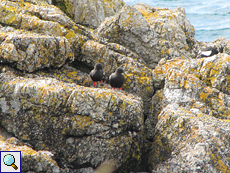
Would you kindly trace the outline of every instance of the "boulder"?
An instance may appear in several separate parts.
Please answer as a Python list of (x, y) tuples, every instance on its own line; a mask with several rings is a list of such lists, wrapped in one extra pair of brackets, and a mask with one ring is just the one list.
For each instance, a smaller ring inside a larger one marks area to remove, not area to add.
[[(0, 149), (2, 150), (0, 151), (9, 151), (7, 150), (14, 151), (21, 151), (21, 170), (25, 172), (29, 171), (42, 172), (50, 172), (57, 173), (61, 172), (61, 171), (56, 162), (52, 158), (52, 153), (48, 151), (36, 151), (29, 147), (25, 145), (23, 146), (19, 146), (13, 145), (7, 141), (6, 142), (2, 142), (1, 140), (1, 142), (4, 147)], [(14, 139), (9, 139), (12, 140)]]
[(98, 62), (102, 63), (105, 74), (105, 80), (108, 82), (109, 75), (115, 71), (117, 67), (122, 67), (125, 72), (125, 82), (122, 88), (126, 91), (137, 95), (143, 99), (144, 107), (144, 114), (148, 115), (150, 105), (149, 102), (154, 92), (153, 84), (152, 75), (151, 69), (150, 69), (143, 64), (143, 60), (128, 50), (127, 51), (129, 56), (124, 55), (124, 52), (121, 46), (117, 47), (118, 51), (114, 51), (112, 46), (111, 49), (111, 44), (107, 45), (103, 44), (93, 41), (87, 41), (82, 47), (82, 57), (79, 61), (92, 65)]
[(167, 9), (158, 8), (154, 8), (142, 3), (139, 3), (133, 7), (126, 5), (114, 16), (107, 18), (94, 32), (100, 36), (107, 38), (110, 42), (114, 42), (122, 45), (126, 47), (139, 55), (145, 62), (149, 68), (155, 68), (158, 63), (162, 58), (171, 59), (177, 57), (185, 58), (189, 58), (194, 56), (193, 48), (195, 43), (194, 35), (195, 31), (193, 27), (185, 16), (185, 12), (182, 8), (177, 8), (173, 10)]
[(51, 152), (43, 150), (39, 151), (36, 151), (27, 145), (30, 145), (14, 137), (1, 126), (0, 127), (0, 150), (3, 151), (21, 151), (21, 170), (24, 172), (30, 171), (41, 172), (54, 172), (58, 173), (62, 171), (61, 170), (58, 166), (55, 160), (52, 159), (53, 154)]
[(18, 70), (30, 72), (34, 72), (34, 71), (46, 68), (59, 68), (64, 65), (68, 61), (74, 61), (73, 53), (71, 47), (69, 43), (65, 37), (59, 37), (43, 36), (36, 34), (27, 33), (27, 34), (20, 32), (1, 32), (0, 35), (1, 39), (0, 48), (0, 62), (5, 64), (9, 64), (13, 67), (15, 66)]
[(61, 9), (69, 16), (73, 19), (74, 22), (83, 25), (87, 26), (91, 28), (97, 28), (105, 19), (107, 17), (115, 15), (121, 8), (125, 3), (121, 0), (85, 0), (81, 0), (77, 1), (71, 0), (56, 0), (56, 1), (52, 3), (57, 6)]
[(152, 165), (153, 171), (151, 172), (229, 172), (229, 159), (230, 155), (229, 150), (230, 147), (229, 142), (229, 132), (230, 128), (229, 124), (229, 120), (221, 120), (203, 113), (198, 109), (188, 109), (176, 103), (172, 103), (167, 105), (158, 116), (158, 122), (156, 126), (156, 133), (155, 140), (153, 144), (153, 149), (151, 153), (150, 161)]
[(217, 89), (223, 92), (224, 93), (229, 94), (230, 80), (230, 56), (226, 54), (221, 54), (221, 53), (216, 56), (204, 58), (188, 60), (183, 60), (178, 58), (166, 61), (165, 59), (162, 59), (159, 63), (157, 67), (152, 71), (153, 73), (153, 78), (154, 84), (156, 88), (161, 88), (164, 84), (167, 70), (168, 70), (172, 68), (179, 69), (183, 72), (187, 74), (190, 74), (206, 83), (209, 86)]
[(62, 168), (67, 167), (73, 169), (83, 168), (83, 165), (94, 168), (107, 159), (116, 159), (118, 162), (118, 166), (122, 165), (120, 169), (129, 170), (133, 169), (132, 165), (139, 162), (140, 154), (141, 137), (143, 126), (143, 116), (142, 103), (141, 99), (132, 95), (114, 91), (107, 89), (97, 89), (79, 86), (79, 85), (59, 81), (53, 78), (46, 78), (42, 77), (32, 78), (18, 77), (8, 71), (0, 75), (1, 81), (0, 85), (1, 95), (0, 101), (1, 109), (1, 124), (5, 127), (7, 131), (13, 134), (19, 139), (31, 144), (35, 150), (47, 150), (53, 152), (55, 159)]
[[(217, 56), (205, 58), (188, 60), (183, 60), (178, 58), (169, 60), (162, 59), (159, 63), (157, 67), (153, 71), (153, 82), (156, 88), (158, 88), (156, 94), (152, 97), (151, 106), (149, 117), (145, 122), (147, 131), (147, 137), (153, 138), (155, 133), (154, 127), (157, 123), (157, 115), (159, 115), (162, 109), (169, 104), (166, 98), (165, 94), (167, 93), (170, 99), (179, 99), (175, 102), (183, 102), (190, 99), (202, 102), (202, 109), (203, 113), (207, 113), (213, 116), (220, 118), (229, 119), (230, 112), (229, 107), (229, 95), (230, 75), (229, 68), (230, 56), (226, 54), (218, 54)], [(174, 82), (170, 85), (175, 85), (173, 90), (166, 89), (166, 85), (170, 82)], [(169, 74), (173, 76), (172, 79), (166, 81)], [(206, 87), (200, 87), (196, 89), (194, 88), (199, 84)], [(175, 78), (179, 75), (178, 80), (172, 80), (174, 76)]]
[(164, 88), (155, 94), (152, 101), (152, 113), (146, 122), (148, 138), (154, 141), (152, 145), (152, 150), (149, 155), (149, 163), (153, 172), (168, 172), (172, 171), (179, 172), (196, 172), (200, 171), (209, 172), (218, 172), (229, 171), (229, 154), (228, 149), (230, 146), (228, 140), (230, 127), (229, 123), (230, 107), (230, 97), (217, 89), (210, 87), (204, 82), (193, 75), (185, 73), (173, 66), (166, 71), (165, 82)]
[[(23, 1), (17, 2), (2, 0), (0, 3), (0, 12), (2, 15), (0, 19), (0, 23), (7, 27), (0, 27), (2, 31), (7, 32), (11, 31), (16, 33), (20, 32), (28, 34), (35, 33), (43, 36), (44, 37), (50, 36), (53, 37), (65, 37), (68, 41), (71, 46), (73, 52), (75, 57), (79, 56), (80, 50), (83, 43), (89, 39), (93, 39), (97, 40), (99, 39), (86, 28), (82, 26), (75, 23), (59, 9), (55, 6), (49, 5), (43, 1), (38, 1), (36, 0), (30, 3), (27, 3)], [(15, 28), (17, 29), (15, 32)]]

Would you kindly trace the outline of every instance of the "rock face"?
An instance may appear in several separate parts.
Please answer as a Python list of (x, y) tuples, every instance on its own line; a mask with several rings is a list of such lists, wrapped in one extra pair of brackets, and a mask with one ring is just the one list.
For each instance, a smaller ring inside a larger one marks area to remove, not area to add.
[[(143, 98), (144, 106), (144, 113), (147, 114), (150, 106), (149, 102), (154, 92), (152, 76), (152, 72), (149, 68), (142, 64), (143, 60), (139, 58), (128, 50), (126, 51), (131, 55), (127, 56), (124, 55), (122, 49), (118, 52), (114, 51), (113, 47), (111, 47), (115, 45), (106, 45), (93, 41), (87, 41), (82, 47), (82, 53), (83, 55), (81, 61), (92, 65), (97, 62), (101, 62), (104, 68), (103, 69), (105, 73), (105, 79), (109, 82), (108, 78), (111, 73), (115, 71), (117, 67), (122, 67), (125, 72), (126, 81), (124, 85), (123, 84), (123, 89), (134, 94), (136, 94)], [(120, 46), (117, 46), (117, 49), (120, 49)]]
[(73, 61), (73, 53), (69, 43), (65, 37), (59, 37), (43, 36), (32, 34), (24, 34), (21, 32), (6, 32), (2, 31), (1, 34), (1, 38), (3, 41), (1, 42), (0, 59), (2, 63), (10, 64), (20, 70), (30, 72), (37, 70), (51, 67), (58, 68), (64, 65), (67, 60)]
[(72, 0), (57, 0), (53, 3), (62, 9), (65, 12), (72, 18), (74, 22), (94, 28), (98, 27), (105, 19), (107, 17), (115, 15), (121, 8), (123, 5), (124, 7), (124, 2), (121, 0), (97, 0), (93, 1), (89, 0), (82, 0), (78, 1)]
[(33, 79), (13, 76), (2, 73), (1, 78), (1, 99), (0, 104), (2, 109), (1, 116), (2, 125), (6, 128), (8, 132), (12, 133), (20, 139), (24, 141), (28, 141), (36, 150), (41, 150), (45, 149), (55, 153), (55, 158), (59, 160), (59, 164), (74, 168), (77, 168), (86, 163), (93, 167), (97, 166), (106, 159), (117, 159), (120, 166), (124, 162), (129, 152), (137, 152), (138, 157), (138, 150), (133, 150), (132, 145), (139, 147), (141, 135), (131, 131), (142, 131), (143, 121), (142, 104), (140, 99), (135, 98), (131, 95), (127, 96), (121, 93), (114, 93), (107, 89), (97, 89), (78, 86), (74, 84), (67, 84), (51, 78), (35, 78)]
[(52, 159), (52, 153), (47, 151), (36, 151), (26, 145), (22, 145), (24, 144), (17, 139), (17, 138), (12, 137), (4, 141), (0, 141), (0, 147), (1, 151), (21, 151), (22, 154), (21, 159), (22, 164), (23, 162), (21, 169), (25, 172), (30, 171), (30, 168), (33, 168), (33, 171), (40, 172), (53, 172), (57, 173), (62, 171), (58, 166), (55, 160)]
[[(158, 144), (155, 140), (155, 145), (152, 147), (159, 146), (154, 148), (151, 154), (154, 156), (150, 162), (155, 163), (160, 161), (156, 159), (156, 155), (161, 157), (162, 153), (166, 156), (165, 161), (155, 166), (153, 172), (204, 172), (229, 172), (229, 147), (229, 132), (230, 128), (228, 120), (219, 120), (213, 117), (203, 113), (197, 108), (188, 109), (184, 107), (177, 104), (169, 104), (164, 108), (159, 116), (159, 119), (156, 127), (157, 133), (156, 132), (157, 140), (161, 141), (165, 141), (161, 146), (157, 145)], [(167, 151), (166, 147), (168, 147), (168, 156), (163, 152)], [(198, 104), (202, 105), (202, 103), (195, 103)]]
[[(156, 77), (155, 81), (165, 80), (164, 88), (156, 93), (152, 100), (152, 107), (150, 115), (146, 121), (147, 133), (149, 139), (156, 139), (153, 144), (153, 149), (151, 153), (150, 166), (151, 164), (154, 172), (168, 172), (172, 171), (179, 172), (197, 172), (201, 171), (210, 172), (214, 172), (229, 171), (229, 152), (226, 151), (229, 149), (229, 133), (230, 97), (228, 92), (224, 89), (220, 88), (206, 80), (211, 74), (213, 81), (217, 79), (220, 72), (224, 70), (223, 80), (227, 88), (230, 83), (229, 79), (229, 68), (230, 56), (225, 54), (220, 54), (214, 58), (206, 58), (188, 61), (177, 59), (160, 63), (153, 71)], [(213, 70), (219, 67), (215, 76), (209, 67), (214, 61), (216, 66)], [(158, 114), (158, 119), (154, 118), (154, 114)], [(164, 70), (164, 79), (161, 77)], [(200, 66), (198, 70), (196, 66)], [(199, 75), (202, 73), (207, 75)], [(167, 157), (160, 157), (163, 155)]]
[[(178, 8), (173, 10), (169, 9), (154, 8), (140, 2), (133, 7), (126, 5), (121, 1), (97, 1), (29, 0), (25, 1), (7, 0), (0, 0), (0, 135), (0, 150), (22, 150), (22, 172), (39, 172), (82, 173), (103, 172), (109, 164), (110, 170), (115, 169), (117, 173), (142, 172), (229, 172), (230, 148), (229, 138), (230, 96), (230, 41), (223, 38), (219, 38), (211, 43), (197, 42), (194, 38), (195, 30), (186, 17), (184, 9)], [(119, 66), (125, 70), (125, 81), (122, 91), (111, 89), (108, 78)], [(99, 61), (102, 65), (105, 73), (103, 83), (94, 88), (89, 73)], [(194, 59), (200, 48), (209, 46), (216, 47), (220, 52), (217, 56), (206, 58)], [(87, 28), (88, 26), (96, 30)]]
[(106, 19), (106, 21), (101, 25), (100, 25), (96, 31), (97, 34), (108, 39), (111, 43), (112, 42), (118, 43), (124, 46), (137, 53), (141, 57), (142, 57), (149, 68), (155, 68), (155, 67), (161, 58), (171, 59), (176, 57), (187, 58), (193, 56), (193, 52), (194, 38), (195, 31), (193, 27), (185, 16), (185, 12), (180, 8), (173, 10), (157, 8), (154, 8), (142, 3), (138, 3), (136, 6), (132, 7), (127, 5), (122, 8), (116, 15)]

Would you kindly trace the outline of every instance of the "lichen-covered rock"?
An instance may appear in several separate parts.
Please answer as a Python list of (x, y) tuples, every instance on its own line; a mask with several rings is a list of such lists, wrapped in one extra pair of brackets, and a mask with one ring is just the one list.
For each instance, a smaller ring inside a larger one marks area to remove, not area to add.
[[(158, 139), (153, 143), (162, 145), (153, 145), (153, 150), (151, 154), (152, 162), (154, 166), (153, 172), (229, 172), (229, 162), (230, 152), (229, 135), (230, 127), (229, 120), (220, 120), (199, 111), (199, 109), (187, 109), (177, 103), (173, 104), (170, 104), (164, 108), (158, 118), (158, 122), (156, 128), (157, 133), (155, 138)], [(160, 163), (157, 165), (154, 163)]]
[(31, 72), (42, 69), (51, 67), (54, 68), (59, 68), (67, 62), (65, 61), (74, 61), (73, 53), (71, 47), (69, 43), (65, 37), (59, 37), (43, 36), (36, 34), (31, 34), (27, 33), (27, 34), (20, 32), (0, 32), (0, 63), (11, 64), (14, 68), (14, 66), (19, 70), (24, 71)]
[[(230, 96), (214, 88), (209, 87), (207, 84), (191, 74), (186, 73), (174, 68), (169, 68), (166, 72), (164, 88), (155, 94), (152, 101), (153, 105), (151, 114), (148, 121), (146, 121), (148, 137), (150, 139), (154, 139), (152, 151), (150, 155), (150, 163), (152, 166), (153, 172), (168, 172), (172, 171), (177, 172), (196, 172), (200, 170), (207, 172), (228, 172), (229, 159), (230, 155), (229, 150), (230, 145), (228, 141), (230, 126), (229, 122), (230, 114)], [(156, 118), (157, 114), (159, 115), (156, 121)], [(226, 150), (220, 149), (226, 147)]]
[(218, 38), (212, 42), (197, 42), (199, 43), (195, 46), (199, 47), (197, 48), (197, 52), (202, 48), (209, 47), (213, 47), (217, 49), (220, 53), (225, 53), (229, 55), (230, 55), (230, 40), (227, 40), (227, 39), (223, 37), (220, 37)]
[(4, 24), (7, 26), (11, 26), (22, 29), (27, 30), (33, 30), (33, 32), (42, 33), (49, 35), (55, 35), (62, 36), (64, 35), (66, 31), (64, 27), (62, 26), (57, 22), (48, 21), (38, 18), (41, 16), (37, 15), (37, 16), (34, 14), (39, 14), (31, 7), (34, 6), (39, 7), (40, 5), (40, 10), (42, 6), (46, 8), (47, 4), (38, 3), (37, 1), (34, 1), (39, 4), (27, 3), (23, 1), (19, 2), (17, 2), (2, 0), (0, 3), (0, 9), (2, 16), (0, 20), (2, 24)]
[(150, 69), (143, 64), (143, 60), (141, 58), (137, 57), (133, 53), (129, 53), (130, 57), (120, 53), (114, 51), (110, 49), (111, 44), (109, 46), (92, 41), (87, 41), (82, 48), (82, 59), (79, 61), (92, 65), (98, 62), (102, 63), (105, 74), (105, 78), (108, 82), (109, 75), (115, 71), (117, 67), (122, 67), (125, 72), (125, 82), (122, 88), (127, 92), (131, 93), (136, 94), (142, 98), (144, 102), (144, 109), (146, 115), (149, 111), (150, 104), (149, 102), (154, 92), (153, 84), (152, 75), (151, 69)]
[(72, 67), (66, 65), (59, 69), (51, 69), (48, 71), (43, 71), (41, 70), (36, 72), (32, 74), (26, 74), (27, 77), (41, 77), (39, 76), (45, 77), (54, 78), (59, 80), (62, 81), (70, 83), (75, 83), (79, 85), (88, 87), (94, 84), (88, 73), (85, 73)]
[[(93, 39), (98, 40), (98, 38), (93, 35), (89, 30), (82, 26), (76, 24), (58, 8), (54, 6), (48, 4), (41, 1), (34, 0), (34, 1), (30, 3), (22, 1), (17, 2), (2, 0), (0, 2), (0, 13), (2, 14), (0, 19), (0, 23), (6, 26), (11, 26), (15, 28), (20, 29), (20, 32), (27, 31), (34, 32), (32, 33), (37, 33), (44, 36), (59, 37), (65, 37), (68, 41), (75, 56), (75, 57), (79, 56), (80, 50), (83, 43), (89, 39)], [(3, 27), (0, 29), (3, 31), (9, 31), (9, 28)], [(15, 30), (11, 28), (10, 31)]]
[(160, 113), (165, 105), (163, 102), (164, 100), (164, 93), (162, 88), (161, 90), (157, 90), (153, 97), (152, 97), (150, 110), (147, 119), (145, 120), (145, 124), (146, 138), (151, 140), (152, 139), (154, 138), (155, 134), (155, 127), (158, 121), (158, 117), (157, 117)]
[[(207, 114), (213, 116), (220, 118), (225, 118), (229, 119), (230, 112), (229, 103), (230, 103), (229, 98), (230, 76), (229, 69), (230, 56), (225, 54), (219, 54), (217, 57), (203, 58), (196, 60), (188, 60), (174, 59), (166, 61), (165, 59), (162, 59), (157, 67), (153, 71), (153, 79), (155, 87), (158, 88), (164, 86), (164, 90), (158, 90), (152, 99), (152, 104), (150, 112), (149, 117), (146, 121), (146, 127), (149, 131), (147, 136), (153, 137), (154, 132), (154, 128), (157, 122), (156, 117), (165, 106), (173, 100), (173, 102), (183, 103), (187, 103), (197, 105), (202, 112)], [(195, 101), (202, 103), (199, 107), (198, 104), (194, 104)], [(167, 96), (164, 94), (168, 94), (168, 98), (166, 99)]]
[(217, 89), (227, 94), (230, 94), (230, 55), (224, 54), (218, 54), (217, 56), (205, 58), (200, 59), (196, 61), (191, 61), (189, 66), (188, 62), (184, 64), (181, 68), (182, 71), (186, 73), (192, 74), (203, 81), (204, 82), (209, 86)]
[(0, 126), (0, 150), (3, 151), (21, 151), (21, 170), (22, 172), (33, 173), (39, 172), (56, 173), (93, 173), (94, 169), (90, 167), (86, 168), (82, 168), (75, 170), (74, 170), (67, 168), (60, 168), (57, 163), (52, 157), (53, 157), (53, 153), (50, 152), (45, 150), (41, 150), (37, 151), (27, 145), (31, 145), (23, 142), (14, 137), (13, 138), (11, 134), (7, 134), (8, 132)]
[[(21, 151), (21, 171), (24, 172), (30, 171), (41, 172), (48, 172), (59, 173), (64, 172), (58, 166), (58, 165), (55, 160), (52, 159), (53, 154), (51, 152), (47, 151), (36, 151), (26, 145), (15, 137), (8, 137), (10, 138), (4, 140), (0, 140), (0, 150), (3, 151)], [(0, 135), (1, 137), (1, 133)]]
[(115, 15), (115, 13), (119, 11), (124, 4), (125, 3), (121, 0), (79, 0), (77, 1), (73, 0), (56, 0), (54, 4), (59, 7), (69, 16), (74, 20), (74, 22), (94, 28), (98, 27), (105, 19), (107, 17)]
[(193, 27), (185, 16), (185, 12), (181, 8), (177, 8), (174, 10), (157, 8), (153, 8), (145, 4), (139, 3), (134, 7), (125, 5), (116, 15), (106, 19), (106, 21), (101, 24), (96, 31), (99, 36), (107, 38), (111, 42), (118, 43), (128, 48), (136, 53), (143, 58), (149, 68), (155, 68), (155, 67), (161, 58), (171, 59), (176, 57), (187, 58), (194, 56), (193, 50), (193, 46), (195, 42), (194, 37), (194, 29)]
[[(214, 88), (212, 88), (208, 86), (203, 82), (197, 78), (190, 74), (186, 74), (178, 70), (173, 69), (169, 69), (166, 75), (166, 81), (164, 90), (164, 94), (166, 98), (166, 102), (171, 103), (176, 103), (185, 104), (191, 106), (191, 108), (199, 109), (202, 112), (210, 116), (214, 116), (218, 118), (229, 119), (230, 117), (230, 99), (229, 95), (225, 94)], [(201, 107), (199, 106), (204, 105)]]
[[(53, 172), (92, 173), (96, 167), (103, 163), (102, 167), (112, 160), (112, 169), (116, 169), (118, 173), (131, 171), (176, 172), (229, 172), (229, 150), (230, 80), (230, 42), (224, 38), (220, 38), (211, 43), (197, 42), (194, 38), (194, 29), (186, 17), (183, 9), (179, 8), (172, 10), (168, 9), (156, 8), (140, 3), (133, 7), (126, 5), (121, 1), (105, 1), (29, 0), (25, 1), (17, 0), (0, 0), (0, 9), (0, 74), (0, 150), (23, 150), (23, 172)], [(118, 67), (122, 67), (125, 72), (125, 82), (123, 86), (124, 91), (110, 90), (108, 77)], [(88, 74), (97, 61), (102, 63), (105, 74), (103, 83), (94, 89)], [(206, 46), (216, 47), (221, 53), (214, 57), (194, 59), (199, 49)], [(71, 19), (76, 19), (81, 23), (96, 28), (108, 14), (109, 18), (95, 31), (76, 23)], [(10, 135), (2, 135), (1, 126), (4, 126)], [(101, 9), (109, 4), (109, 8)]]
[(164, 84), (166, 74), (167, 70), (168, 70), (172, 68), (176, 68), (187, 74), (191, 74), (204, 82), (209, 86), (217, 89), (223, 92), (223, 93), (230, 94), (230, 56), (226, 54), (219, 54), (216, 56), (205, 58), (197, 59), (185, 60), (179, 59), (179, 58), (166, 61), (167, 60), (163, 59), (159, 63), (157, 67), (153, 70), (153, 78), (154, 84), (156, 88), (161, 88)]
[(134, 164), (139, 162), (140, 154), (141, 132), (143, 128), (143, 117), (142, 102), (140, 98), (107, 89), (99, 89), (83, 87), (75, 84), (61, 82), (51, 78), (29, 78), (17, 77), (11, 72), (1, 73), (1, 81), (0, 85), (1, 95), (0, 101), (1, 109), (0, 115), (2, 125), (11, 133), (21, 140), (29, 142), (35, 150), (48, 150), (56, 154), (54, 158), (59, 160), (59, 165), (66, 167), (77, 169), (83, 165), (97, 166), (106, 159), (116, 159), (121, 166), (120, 170), (133, 170), (129, 161)]

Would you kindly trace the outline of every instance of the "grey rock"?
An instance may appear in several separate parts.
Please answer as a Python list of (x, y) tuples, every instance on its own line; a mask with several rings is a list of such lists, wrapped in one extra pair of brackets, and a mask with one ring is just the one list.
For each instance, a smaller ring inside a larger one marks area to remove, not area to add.
[[(13, 0), (1, 0), (0, 5), (0, 58), (1, 62), (0, 67), (0, 150), (23, 150), (23, 162), (22, 166), (24, 172), (52, 172), (69, 173), (102, 171), (99, 169), (121, 172), (229, 172), (229, 131), (230, 99), (229, 95), (230, 83), (230, 71), (229, 41), (223, 38), (219, 38), (211, 43), (198, 42), (194, 38), (195, 30), (186, 17), (184, 9), (178, 8), (173, 10), (154, 7), (139, 3), (133, 7), (126, 5), (121, 1), (110, 1), (118, 3), (107, 9), (98, 8), (97, 4), (111, 5), (111, 3), (99, 1), (87, 1), (81, 9), (79, 5), (83, 2), (71, 1), (29, 0), (25, 1)], [(125, 82), (123, 86), (123, 91), (112, 91), (108, 79), (109, 75), (119, 67), (123, 68), (125, 72)], [(96, 88), (92, 87), (92, 81), (88, 75), (95, 64), (100, 62), (103, 66), (105, 77), (103, 83)], [(194, 59), (200, 49), (208, 46), (217, 48), (220, 53), (214, 57)], [(74, 16), (81, 16), (80, 20), (78, 24), (73, 21)], [(83, 14), (91, 8), (96, 10), (91, 10), (90, 17)], [(80, 23), (94, 28), (101, 24), (95, 31), (80, 24)], [(58, 6), (50, 5), (52, 3)]]
[[(137, 152), (130, 158), (140, 155), (137, 149), (141, 143), (141, 132), (143, 128), (143, 116), (142, 103), (141, 99), (130, 94), (118, 93), (109, 89), (98, 89), (79, 86), (75, 84), (65, 83), (52, 78), (30, 78), (18, 77), (11, 73), (7, 72), (0, 75), (1, 80), (0, 89), (3, 94), (1, 97), (2, 102), (1, 105), (8, 108), (1, 111), (1, 117), (2, 125), (6, 128), (8, 132), (12, 133), (21, 140), (26, 141), (32, 145), (35, 150), (48, 150), (55, 154), (54, 158), (59, 160), (59, 164), (64, 165), (70, 168), (77, 168), (86, 163), (96, 167), (106, 159), (111, 158), (118, 160), (118, 165), (122, 165), (126, 158), (130, 157), (130, 153)], [(36, 170), (42, 171), (43, 165), (37, 165)], [(15, 103), (11, 101), (17, 101), (17, 108), (15, 108)], [(139, 163), (139, 159), (136, 159), (135, 163)], [(132, 169), (126, 166), (126, 169)]]
[(167, 9), (154, 8), (142, 3), (138, 3), (135, 7), (132, 7), (127, 5), (122, 8), (116, 15), (106, 19), (95, 31), (99, 36), (107, 38), (111, 42), (118, 43), (128, 48), (143, 58), (149, 68), (155, 68), (157, 64), (161, 58), (171, 59), (176, 57), (187, 58), (191, 57), (194, 53), (192, 50), (195, 43), (194, 36), (194, 29), (193, 27), (185, 16), (184, 10), (180, 8), (177, 8), (173, 10)]
[(124, 4), (125, 3), (121, 0), (112, 0), (108, 1), (98, 0), (94, 1), (88, 0), (84, 1), (84, 0), (77, 1), (71, 0), (67, 0), (69, 1), (65, 1), (66, 7), (68, 8), (67, 13), (73, 18), (74, 22), (91, 27), (92, 28), (97, 28), (105, 19), (107, 17), (115, 15), (121, 8)]

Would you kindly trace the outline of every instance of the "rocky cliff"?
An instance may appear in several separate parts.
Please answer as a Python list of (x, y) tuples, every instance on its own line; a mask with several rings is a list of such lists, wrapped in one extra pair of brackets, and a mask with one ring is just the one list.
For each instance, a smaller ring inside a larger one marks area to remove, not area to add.
[[(117, 170), (114, 172), (229, 172), (230, 158), (230, 59), (230, 41), (223, 38), (219, 38), (211, 43), (199, 42), (194, 39), (195, 29), (186, 17), (184, 9), (178, 8), (172, 9), (153, 7), (140, 3), (134, 6), (128, 6), (122, 1), (113, 0), (109, 1), (102, 1), (38, 0), (0, 0), (0, 141), (0, 151), (22, 151), (22, 172), (69, 172), (82, 173), (99, 172)], [(108, 78), (110, 74), (114, 72), (117, 67), (123, 68), (125, 72), (125, 83), (123, 87), (123, 91), (111, 89)], [(88, 74), (93, 67), (98, 62), (102, 63), (105, 76), (102, 84), (95, 88)], [(209, 46), (214, 47), (220, 52), (217, 56), (195, 59), (200, 48)]]

